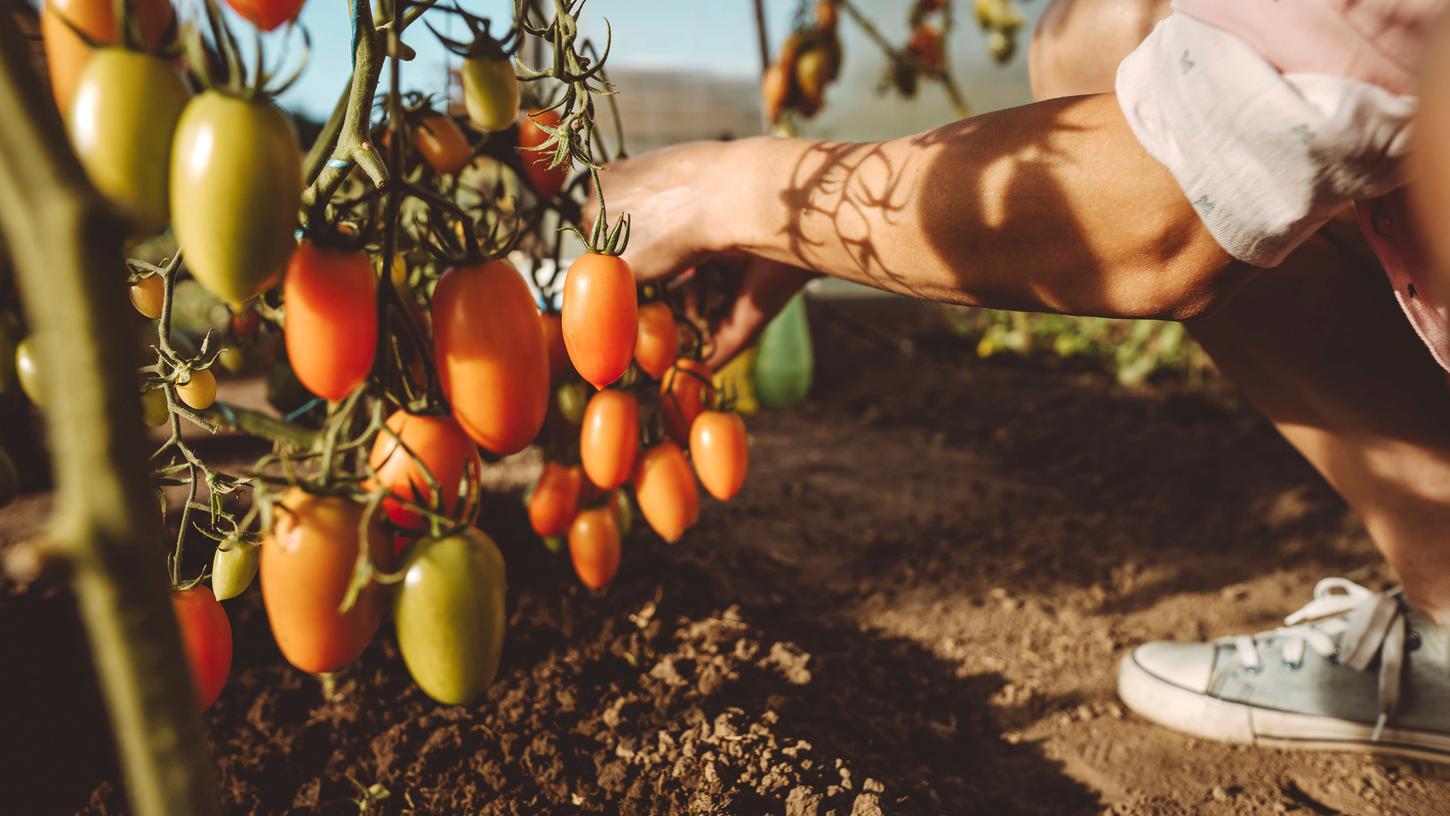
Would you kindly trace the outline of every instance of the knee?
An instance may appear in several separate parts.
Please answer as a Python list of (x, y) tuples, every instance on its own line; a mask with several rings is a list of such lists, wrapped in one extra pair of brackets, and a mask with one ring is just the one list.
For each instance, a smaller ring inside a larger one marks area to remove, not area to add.
[(1028, 57), (1029, 76), (1034, 98), (1039, 100), (1112, 91), (1117, 66), (1170, 10), (1168, 0), (1054, 0), (1041, 17), (1034, 31)]

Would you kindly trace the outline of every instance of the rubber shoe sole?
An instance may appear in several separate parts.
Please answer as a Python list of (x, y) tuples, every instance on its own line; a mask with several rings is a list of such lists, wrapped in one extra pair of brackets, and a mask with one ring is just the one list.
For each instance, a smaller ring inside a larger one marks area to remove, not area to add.
[(1135, 652), (1128, 653), (1119, 664), (1118, 695), (1131, 710), (1156, 724), (1201, 738), (1293, 750), (1316, 750), (1386, 754), (1450, 763), (1450, 735), (1385, 726), (1378, 742), (1372, 740), (1373, 725), (1314, 715), (1270, 709), (1216, 698), (1175, 684), (1146, 670), (1135, 660)]

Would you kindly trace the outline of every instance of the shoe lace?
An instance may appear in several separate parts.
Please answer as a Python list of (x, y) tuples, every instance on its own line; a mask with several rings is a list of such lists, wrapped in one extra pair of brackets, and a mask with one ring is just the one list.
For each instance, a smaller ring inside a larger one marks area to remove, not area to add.
[(1399, 592), (1376, 592), (1344, 578), (1322, 579), (1315, 587), (1313, 599), (1285, 619), (1283, 626), (1253, 635), (1243, 635), (1222, 639), (1234, 646), (1241, 663), (1248, 670), (1257, 671), (1261, 664), (1259, 651), (1277, 640), (1282, 642), (1281, 655), (1286, 665), (1296, 668), (1301, 664), (1308, 648), (1323, 657), (1360, 671), (1368, 670), (1378, 655), (1379, 660), (1378, 699), (1380, 712), (1372, 736), (1373, 741), (1378, 741), (1385, 726), (1401, 701), (1408, 625), (1405, 605)]

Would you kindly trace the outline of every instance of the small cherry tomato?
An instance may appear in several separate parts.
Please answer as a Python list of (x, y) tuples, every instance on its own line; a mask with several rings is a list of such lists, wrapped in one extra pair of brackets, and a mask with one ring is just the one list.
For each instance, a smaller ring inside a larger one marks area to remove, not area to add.
[(634, 355), (639, 367), (655, 379), (660, 379), (667, 373), (679, 356), (679, 328), (672, 312), (667, 304), (659, 302), (642, 305), (638, 310), (638, 327)]
[(704, 409), (705, 398), (711, 387), (713, 375), (708, 366), (700, 361), (685, 358), (679, 360), (661, 381), (661, 410), (669, 436), (681, 445), (688, 445), (690, 436), (690, 429), (694, 421)]
[(616, 381), (627, 369), (634, 353), (638, 327), (637, 293), (633, 276), (627, 263), (617, 256), (586, 253), (571, 263), (564, 283), (561, 321), (564, 340), (568, 355), (575, 368), (586, 381), (601, 389)]
[[(459, 502), (466, 479), (476, 484), (482, 468), (482, 462), (474, 443), (452, 417), (415, 415), (399, 409), (389, 417), (386, 424), (393, 433), (381, 432), (376, 436), (369, 461), (382, 485), (394, 496), (425, 506), (441, 507), (444, 514), (451, 516), (460, 511)], [(427, 528), (427, 519), (395, 498), (383, 499), (382, 506), (392, 522), (408, 533), (395, 540), (395, 550), (400, 551), (412, 538)], [(428, 480), (418, 462), (426, 468), (438, 485), (440, 504), (434, 504)]]
[(241, 16), (263, 31), (271, 31), (290, 21), (297, 19), (305, 0), (227, 0), (228, 4)]
[(161, 317), (163, 307), (164, 291), (164, 284), (160, 275), (153, 274), (141, 279), (130, 287), (130, 300), (137, 311), (147, 318), (154, 320)]
[(571, 526), (568, 535), (568, 547), (576, 573), (584, 585), (592, 589), (599, 589), (607, 585), (616, 575), (621, 559), (621, 543), (614, 510), (607, 507), (595, 507), (580, 512)]
[(384, 535), (376, 520), (368, 523), (365, 543), (359, 539), (365, 506), (348, 498), (312, 495), (294, 487), (274, 504), (272, 525), (261, 546), (259, 574), (263, 601), (274, 637), (284, 658), (300, 670), (313, 674), (334, 671), (356, 659), (372, 640), (382, 619), (383, 597), (380, 586), (370, 583), (346, 612), (339, 611), (354, 573), (360, 549), (365, 546), (374, 564), (386, 569), (390, 552)]
[(569, 163), (565, 163), (553, 168), (547, 167), (554, 154), (550, 151), (541, 151), (534, 149), (544, 144), (550, 137), (539, 125), (557, 128), (561, 122), (559, 114), (554, 110), (534, 111), (522, 119), (518, 130), (519, 152), (526, 176), (531, 185), (541, 198), (554, 199), (563, 188), (569, 173)]
[(694, 524), (698, 517), (699, 497), (694, 475), (679, 446), (671, 441), (665, 441), (648, 450), (640, 457), (634, 479), (636, 500), (643, 516), (652, 529), (668, 542), (678, 541), (685, 531)]
[(214, 554), (212, 572), (212, 590), (218, 601), (234, 598), (242, 594), (252, 582), (258, 571), (260, 554), (258, 545), (233, 539), (217, 547)]
[(466, 110), (470, 121), (481, 130), (489, 133), (507, 129), (518, 118), (520, 102), (519, 84), (510, 60), (501, 53), (495, 54), (480, 54), (466, 58), (459, 69)]
[(181, 401), (192, 408), (198, 410), (204, 410), (210, 407), (215, 401), (217, 386), (214, 375), (207, 369), (193, 370), (187, 383), (176, 385), (177, 394)]
[(638, 446), (639, 428), (639, 404), (631, 392), (618, 390), (605, 390), (594, 395), (585, 411), (580, 438), (580, 457), (585, 472), (593, 484), (603, 489), (615, 488), (627, 481), (633, 469)]
[(690, 451), (692, 460), (700, 481), (711, 495), (723, 501), (733, 498), (740, 490), (745, 480), (748, 464), (748, 444), (745, 426), (740, 416), (732, 412), (706, 410), (695, 419), (691, 430)]
[(502, 260), (454, 267), (440, 278), (433, 293), (432, 315), (435, 356), (442, 388), (462, 429), (478, 444), (499, 455), (517, 452), (527, 446), (541, 430), (550, 400), (547, 353), (532, 295), (514, 267)]
[(533, 490), (528, 505), (528, 513), (532, 529), (542, 537), (563, 535), (567, 532), (576, 514), (583, 483), (583, 471), (578, 467), (567, 467), (557, 463), (550, 462), (545, 464), (544, 470)]
[(43, 408), (43, 396), (42, 375), (38, 358), (33, 346), (31, 337), (26, 337), (17, 344), (15, 352), (15, 363), (17, 376), (22, 390), (32, 403)]
[(424, 116), (413, 132), (414, 142), (425, 161), (439, 173), (450, 174), (457, 173), (467, 165), (472, 155), (472, 151), (462, 130), (450, 117), (435, 112)]
[(375, 275), (365, 254), (360, 251), (344, 251), (320, 247), (306, 241), (296, 248), (289, 262), (283, 288), (285, 312), (284, 336), (288, 358), (299, 381), (312, 393), (331, 402), (342, 400), (367, 378), (374, 363), (378, 330)]
[(499, 666), (506, 625), (506, 575), (504, 558), (491, 538), (476, 529), (468, 528), (455, 535), (421, 542), (403, 567), (404, 576), (393, 605), (399, 650), (411, 676), (423, 691), (438, 702), (453, 705), (465, 703), (477, 696), (493, 679)]
[(184, 650), (187, 656), (200, 710), (205, 710), (213, 704), (224, 687), (230, 671), (233, 652), (232, 634), (227, 614), (208, 587), (198, 586), (173, 592), (171, 598)]
[(165, 392), (162, 387), (152, 387), (143, 390), (141, 397), (143, 421), (147, 427), (159, 427), (168, 421), (170, 414)]

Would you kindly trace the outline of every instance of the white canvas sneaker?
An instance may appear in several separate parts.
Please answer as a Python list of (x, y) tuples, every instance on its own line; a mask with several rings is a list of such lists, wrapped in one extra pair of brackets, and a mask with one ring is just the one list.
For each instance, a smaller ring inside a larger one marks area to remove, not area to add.
[(1121, 660), (1118, 693), (1129, 708), (1156, 723), (1200, 737), (1284, 748), (1382, 752), (1450, 762), (1450, 630), (1409, 609), (1399, 592), (1377, 593), (1343, 578), (1328, 578), (1317, 584), (1313, 600), (1285, 619), (1285, 626), (1270, 631), (1200, 643), (1153, 642), (1139, 646)]

